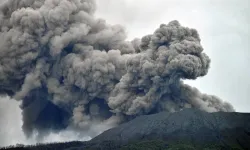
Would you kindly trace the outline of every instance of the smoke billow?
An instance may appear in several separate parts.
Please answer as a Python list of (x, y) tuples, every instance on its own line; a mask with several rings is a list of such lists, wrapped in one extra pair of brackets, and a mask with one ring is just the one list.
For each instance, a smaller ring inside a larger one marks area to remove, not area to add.
[(95, 1), (91, 0), (5, 0), (0, 3), (0, 94), (8, 95), (21, 103), (23, 122), (23, 130), (26, 135), (30, 136), (37, 131), (42, 135), (50, 131), (56, 132), (66, 128), (79, 131), (88, 131), (91, 136), (98, 134), (92, 127), (106, 129), (128, 120), (139, 115), (155, 113), (162, 111), (177, 111), (189, 107), (198, 108), (207, 111), (235, 111), (231, 105), (214, 96), (200, 93), (197, 89), (183, 83), (183, 79), (194, 79), (206, 75), (209, 69), (210, 59), (203, 51), (197, 31), (180, 25), (179, 21), (173, 21), (167, 24), (162, 24), (154, 33), (132, 41), (126, 41), (125, 29), (119, 25), (109, 25), (104, 20), (95, 18), (94, 14), (96, 7)]

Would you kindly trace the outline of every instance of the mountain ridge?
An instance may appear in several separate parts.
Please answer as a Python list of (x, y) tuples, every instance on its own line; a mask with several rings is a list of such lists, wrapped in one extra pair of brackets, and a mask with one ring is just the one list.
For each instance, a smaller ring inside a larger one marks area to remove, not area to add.
[(194, 149), (201, 149), (209, 147), (212, 149), (250, 149), (250, 113), (224, 112), (209, 113), (196, 109), (185, 109), (176, 113), (163, 112), (156, 114), (139, 116), (136, 118), (128, 122), (114, 128), (104, 131), (103, 133), (89, 141), (83, 142), (75, 142), (62, 144), (58, 143), (45, 145), (40, 145), (36, 147), (22, 147), (25, 149), (51, 149), (73, 149), (131, 149), (131, 144), (133, 149), (141, 148), (145, 146), (150, 149), (168, 149), (176, 145), (184, 145), (183, 147), (191, 147)]
[[(130, 139), (137, 140), (141, 138), (151, 139), (152, 138), (161, 138), (165, 139), (167, 134), (168, 135), (172, 134), (176, 132), (186, 133), (190, 138), (190, 135), (195, 135), (199, 133), (201, 129), (205, 132), (205, 129), (211, 131), (210, 136), (214, 137), (219, 136), (220, 132), (226, 130), (238, 128), (243, 128), (249, 132), (250, 126), (250, 114), (246, 113), (237, 113), (233, 112), (227, 113), (223, 112), (209, 113), (196, 109), (186, 109), (179, 112), (174, 113), (162, 112), (157, 114), (141, 116), (136, 118), (128, 123), (125, 123), (119, 126), (103, 132), (102, 134), (91, 140), (94, 141), (99, 141), (103, 139), (108, 140), (115, 140), (120, 139), (122, 143), (127, 143)], [(119, 134), (121, 135), (119, 138)]]

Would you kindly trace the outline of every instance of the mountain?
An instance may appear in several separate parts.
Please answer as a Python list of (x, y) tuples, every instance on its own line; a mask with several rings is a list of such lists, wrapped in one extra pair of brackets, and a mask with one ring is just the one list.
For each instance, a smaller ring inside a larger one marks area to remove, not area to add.
[[(136, 149), (145, 149), (145, 145), (149, 149), (174, 149), (174, 146), (177, 150), (179, 145), (183, 149), (205, 149), (203, 148), (212, 149), (250, 149), (250, 113), (238, 113), (234, 112), (230, 113), (221, 112), (211, 113), (204, 112), (196, 109), (185, 109), (185, 110), (173, 113), (164, 112), (151, 115), (140, 116), (131, 121), (114, 128), (108, 130), (104, 132), (90, 141), (86, 142), (79, 142), (77, 146), (74, 146), (75, 149)], [(55, 144), (53, 145), (40, 145), (40, 146), (54, 147), (51, 149), (56, 149), (59, 145), (61, 150), (64, 144)], [(71, 148), (70, 143), (67, 143), (68, 147), (64, 149)], [(33, 149), (38, 149), (38, 147), (29, 147)]]
[(209, 113), (194, 109), (186, 109), (180, 112), (172, 113), (162, 112), (162, 113), (145, 116), (141, 116), (127, 123), (121, 125), (115, 128), (106, 131), (92, 140), (94, 142), (105, 141), (115, 141), (124, 144), (126, 144), (132, 141), (149, 140), (161, 139), (170, 143), (175, 143), (178, 141), (185, 141), (185, 143), (190, 143), (194, 145), (215, 144), (220, 144), (225, 146), (236, 145), (241, 145), (250, 149), (250, 129), (250, 114), (245, 113), (224, 113), (226, 112)]

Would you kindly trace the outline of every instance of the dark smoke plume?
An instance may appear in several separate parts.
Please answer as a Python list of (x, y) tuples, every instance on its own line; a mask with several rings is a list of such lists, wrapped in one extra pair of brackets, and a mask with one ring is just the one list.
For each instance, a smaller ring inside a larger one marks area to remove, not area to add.
[(89, 131), (93, 125), (100, 124), (110, 127), (139, 115), (155, 113), (162, 111), (178, 111), (184, 108), (192, 107), (207, 111), (235, 111), (231, 105), (214, 96), (200, 93), (197, 89), (183, 83), (183, 79), (194, 79), (206, 75), (209, 69), (210, 59), (203, 51), (197, 31), (180, 25), (178, 21), (173, 21), (167, 24), (162, 24), (154, 33), (132, 41), (126, 41), (126, 35), (123, 27), (119, 25), (109, 25), (104, 20), (95, 18), (94, 14), (96, 7), (95, 1), (91, 0), (1, 0), (0, 5), (0, 93), (22, 102), (23, 129), (27, 136), (31, 135), (35, 130), (41, 133), (45, 131), (55, 131), (67, 128), (82, 131)]

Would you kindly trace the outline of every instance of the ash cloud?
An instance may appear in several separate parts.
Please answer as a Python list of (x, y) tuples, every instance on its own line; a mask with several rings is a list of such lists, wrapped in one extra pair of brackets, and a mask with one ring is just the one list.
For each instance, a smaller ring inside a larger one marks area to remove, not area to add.
[(29, 138), (36, 130), (42, 135), (48, 131), (58, 131), (68, 128), (80, 131), (89, 131), (94, 136), (99, 133), (94, 132), (93, 125), (99, 124), (99, 128), (105, 130), (139, 115), (155, 113), (162, 111), (178, 111), (184, 108), (198, 108), (209, 112), (218, 111), (234, 111), (233, 107), (228, 103), (221, 100), (215, 96), (204, 94), (197, 89), (183, 83), (185, 79), (195, 79), (206, 75), (209, 69), (210, 59), (203, 51), (198, 32), (194, 29), (181, 26), (178, 21), (172, 21), (167, 24), (162, 24), (150, 35), (131, 41), (126, 41), (125, 29), (120, 25), (109, 25), (103, 19), (99, 19), (94, 16), (96, 5), (94, 0), (3, 0), (0, 5), (0, 93), (5, 94), (21, 102), (23, 122), (23, 130)]

